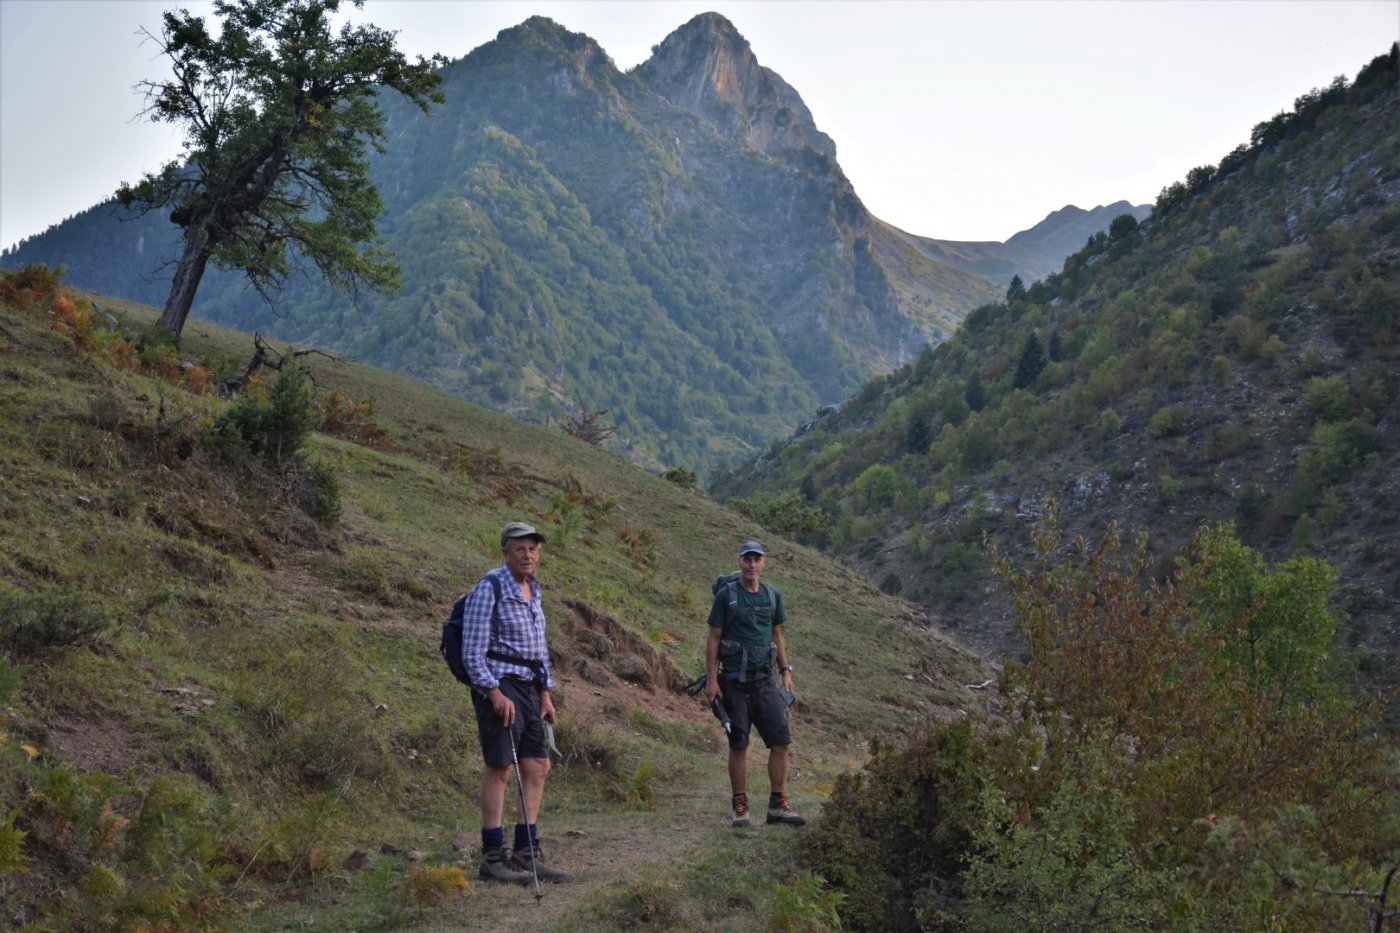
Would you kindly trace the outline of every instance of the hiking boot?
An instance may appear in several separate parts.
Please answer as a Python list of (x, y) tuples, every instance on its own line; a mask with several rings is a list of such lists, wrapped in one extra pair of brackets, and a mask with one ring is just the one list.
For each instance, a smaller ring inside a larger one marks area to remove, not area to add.
[(506, 848), (504, 846), (497, 848), (485, 849), (479, 871), (480, 879), (528, 885), (533, 882), (529, 870), (521, 872), (507, 855)]
[(750, 826), (749, 810), (746, 793), (733, 794), (732, 803), (732, 812), (731, 827), (742, 828)]
[(790, 809), (787, 794), (783, 793), (778, 795), (777, 806), (770, 805), (766, 814), (766, 824), (778, 824), (794, 826), (800, 826), (805, 824), (805, 819)]
[(538, 842), (531, 847), (527, 848), (516, 847), (509, 863), (512, 867), (518, 869), (523, 872), (528, 883), (532, 880), (532, 865), (534, 874), (539, 881), (558, 883), (566, 881), (568, 877), (564, 871), (551, 867), (544, 862)]

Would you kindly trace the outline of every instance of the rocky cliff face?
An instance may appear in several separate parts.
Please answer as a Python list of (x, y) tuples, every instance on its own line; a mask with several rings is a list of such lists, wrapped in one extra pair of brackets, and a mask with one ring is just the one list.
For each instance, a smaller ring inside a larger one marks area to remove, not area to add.
[(818, 162), (812, 156), (827, 160), (835, 171), (836, 150), (834, 142), (817, 128), (801, 96), (776, 73), (760, 64), (749, 44), (728, 20), (716, 13), (702, 13), (668, 36), (656, 49), (651, 58), (637, 68), (633, 74), (670, 102), (706, 117), (723, 136), (771, 156), (808, 169)]

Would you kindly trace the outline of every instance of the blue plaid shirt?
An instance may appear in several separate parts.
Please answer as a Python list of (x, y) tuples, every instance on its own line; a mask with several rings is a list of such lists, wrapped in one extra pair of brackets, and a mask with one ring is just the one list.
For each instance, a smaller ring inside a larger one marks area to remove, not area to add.
[[(485, 575), (468, 596), (463, 613), (463, 661), (475, 687), (485, 692), (499, 685), (500, 678), (507, 675), (533, 681), (536, 673), (529, 667), (485, 657), (488, 650), (542, 662), (546, 688), (553, 688), (545, 630), (546, 622), (542, 606), (541, 589), (536, 578), (530, 578), (532, 597), (527, 603), (520, 587), (506, 566), (502, 565)], [(490, 577), (498, 579), (501, 596), (500, 605), (496, 603)]]

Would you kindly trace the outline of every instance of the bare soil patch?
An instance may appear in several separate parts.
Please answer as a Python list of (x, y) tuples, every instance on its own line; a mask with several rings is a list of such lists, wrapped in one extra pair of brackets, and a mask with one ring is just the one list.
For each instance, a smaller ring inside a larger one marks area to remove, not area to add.
[(125, 774), (136, 768), (142, 760), (141, 748), (136, 736), (121, 720), (111, 716), (88, 718), (61, 716), (48, 725), (47, 743), (58, 755), (71, 761), (83, 772), (99, 771), (114, 774)]

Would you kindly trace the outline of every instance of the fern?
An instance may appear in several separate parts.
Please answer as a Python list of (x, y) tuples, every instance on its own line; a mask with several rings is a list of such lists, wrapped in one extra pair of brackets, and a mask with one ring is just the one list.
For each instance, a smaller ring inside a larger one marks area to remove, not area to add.
[(13, 810), (6, 814), (3, 823), (0, 823), (0, 877), (11, 874), (26, 873), (29, 859), (23, 850), (23, 845), (27, 834), (14, 825), (18, 812)]

